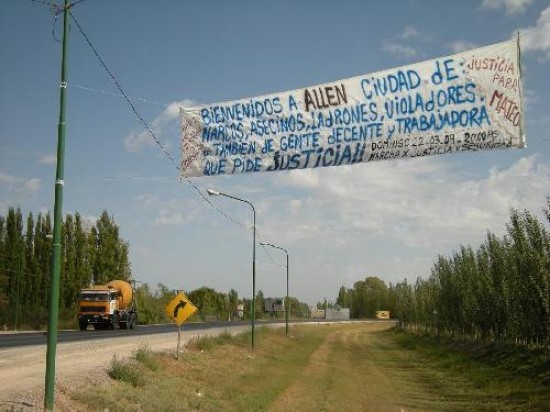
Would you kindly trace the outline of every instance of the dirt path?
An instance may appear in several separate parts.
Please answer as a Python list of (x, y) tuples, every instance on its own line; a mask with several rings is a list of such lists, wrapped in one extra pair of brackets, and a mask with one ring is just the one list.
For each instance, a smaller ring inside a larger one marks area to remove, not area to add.
[(387, 329), (390, 325), (382, 324), (371, 324), (366, 333), (364, 324), (353, 327), (337, 328), (326, 336), (325, 342), (310, 356), (308, 364), (303, 370), (301, 374), (272, 405), (270, 409), (271, 412), (294, 410), (299, 411), (332, 411), (355, 410), (384, 411), (405, 411), (404, 404), (401, 400), (394, 382), (388, 373), (375, 361), (384, 349), (380, 347), (376, 332)]

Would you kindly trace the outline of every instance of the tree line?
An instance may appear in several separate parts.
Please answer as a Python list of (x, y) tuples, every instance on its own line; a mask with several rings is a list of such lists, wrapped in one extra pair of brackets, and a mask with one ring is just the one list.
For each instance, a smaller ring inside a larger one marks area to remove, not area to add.
[[(384, 281), (375, 276), (370, 276), (362, 280), (358, 281), (354, 283), (353, 288), (348, 289), (343, 286), (340, 289), (336, 301), (336, 305), (350, 309), (350, 318), (376, 318), (376, 311), (385, 310), (389, 310), (393, 306), (391, 301), (388, 287)], [(332, 301), (326, 306), (333, 307)]]
[[(28, 214), (25, 221), (20, 208), (10, 207), (6, 216), (0, 215), (0, 326), (11, 328), (23, 327), (37, 329), (44, 328), (48, 321), (52, 250), (52, 219), (49, 213)], [(62, 227), (62, 257), (60, 275), (60, 299), (59, 304), (60, 326), (71, 327), (76, 324), (76, 319), (79, 291), (91, 285), (100, 285), (114, 279), (132, 280), (128, 242), (120, 237), (119, 228), (114, 219), (104, 210), (95, 222), (85, 221), (79, 213), (65, 215)], [(200, 310), (194, 319), (203, 320), (230, 320), (251, 318), (251, 299), (240, 298), (234, 289), (225, 294), (208, 287), (203, 287), (186, 293), (189, 298)], [(148, 284), (134, 280), (139, 323), (159, 323), (169, 321), (163, 308), (175, 295), (175, 291), (160, 283), (153, 289)], [(308, 305), (295, 298), (289, 297), (290, 313), (291, 317), (308, 317)], [(265, 314), (263, 294), (260, 290), (256, 296), (255, 316), (259, 319), (270, 316), (284, 317), (284, 314)], [(240, 304), (243, 309), (241, 314), (236, 310)]]
[(451, 256), (438, 256), (427, 279), (419, 277), (413, 285), (406, 280), (388, 287), (379, 278), (371, 277), (355, 283), (353, 289), (340, 288), (336, 303), (351, 309), (352, 317), (374, 317), (377, 310), (390, 310), (393, 318), (398, 319), (403, 327), (430, 334), (444, 334), (459, 335), (475, 340), (507, 341), (527, 345), (550, 346), (550, 231), (544, 224), (550, 222), (550, 196), (544, 210), (546, 222), (542, 222), (530, 211), (511, 210), (505, 234), (500, 237), (488, 231), (485, 240), (478, 248), (463, 245)]
[[(16, 327), (20, 324), (36, 328), (46, 324), (49, 310), (49, 293), (51, 276), (53, 231), (52, 219), (49, 213), (39, 213), (36, 217), (29, 212), (24, 225), (21, 210), (10, 207), (6, 216), (0, 216), (0, 324)], [(119, 237), (119, 229), (112, 217), (105, 210), (93, 224), (83, 220), (79, 213), (65, 215), (62, 227), (62, 258), (60, 270), (60, 317), (65, 320), (74, 318), (80, 289), (91, 284), (101, 284), (113, 279), (129, 280), (131, 276), (129, 257), (129, 244)]]
[[(204, 286), (191, 291), (184, 291), (189, 300), (198, 308), (198, 312), (189, 320), (194, 321), (208, 321), (217, 320), (228, 321), (247, 320), (251, 318), (252, 300), (244, 297), (239, 297), (238, 292), (232, 288), (228, 293), (219, 292), (212, 288)], [(148, 284), (144, 283), (136, 287), (138, 309), (141, 323), (165, 323), (167, 319), (164, 308), (174, 297), (177, 292), (160, 283), (157, 286), (156, 290), (152, 290)], [(265, 312), (263, 291), (259, 290), (255, 298), (255, 319), (262, 319), (275, 318), (284, 319), (284, 312)], [(289, 309), (289, 317), (294, 318), (306, 318), (309, 314), (309, 309), (307, 304), (299, 301), (296, 297), (289, 297), (288, 301)], [(243, 310), (241, 314), (238, 310), (241, 306)]]

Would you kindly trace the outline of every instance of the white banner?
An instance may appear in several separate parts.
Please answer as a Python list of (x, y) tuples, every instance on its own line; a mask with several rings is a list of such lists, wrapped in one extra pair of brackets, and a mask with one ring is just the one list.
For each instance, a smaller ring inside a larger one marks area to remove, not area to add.
[(523, 113), (518, 42), (510, 41), (412, 65), (296, 90), (240, 100), (206, 105), (194, 108), (182, 108), (182, 153), (181, 176), (193, 177), (349, 165), (379, 160), (416, 157), (499, 148), (525, 147), (525, 137), (523, 133)]

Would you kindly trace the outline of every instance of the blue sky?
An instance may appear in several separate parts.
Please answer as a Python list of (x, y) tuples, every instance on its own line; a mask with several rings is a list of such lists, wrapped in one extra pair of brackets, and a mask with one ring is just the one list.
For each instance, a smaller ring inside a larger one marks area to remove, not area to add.
[[(180, 159), (178, 107), (244, 98), (304, 87), (409, 64), (511, 39), (518, 29), (522, 34), (522, 59), (527, 148), (461, 154), (278, 173), (195, 178), (193, 182), (204, 192), (210, 187), (251, 201), (256, 206), (259, 240), (286, 248), (290, 253), (290, 294), (309, 303), (335, 298), (339, 287), (373, 275), (391, 283), (428, 275), (438, 254), (450, 255), (462, 244), (479, 245), (488, 230), (503, 235), (511, 207), (539, 212), (544, 205), (550, 181), (550, 80), (550, 2), (537, 0), (413, 1), (159, 1), (86, 0), (74, 6), (74, 15), (128, 95), (177, 163)], [(206, 285), (225, 292), (232, 288), (248, 298), (251, 293), (251, 210), (247, 205), (224, 198), (210, 198), (231, 220), (209, 206), (186, 181), (179, 182), (176, 167), (152, 140), (99, 63), (75, 26), (71, 29), (68, 57), (68, 96), (64, 210), (93, 220), (105, 209), (113, 215), (130, 247), (133, 277), (152, 285), (161, 282), (172, 288), (190, 290)], [(59, 91), (61, 23), (44, 4), (29, 1), (7, 0), (0, 2), (0, 45), (3, 58), (0, 67), (0, 213), (5, 214), (9, 206), (20, 206), (24, 214), (53, 210)], [(267, 296), (282, 296), (285, 291), (285, 253), (257, 246), (257, 287)]]

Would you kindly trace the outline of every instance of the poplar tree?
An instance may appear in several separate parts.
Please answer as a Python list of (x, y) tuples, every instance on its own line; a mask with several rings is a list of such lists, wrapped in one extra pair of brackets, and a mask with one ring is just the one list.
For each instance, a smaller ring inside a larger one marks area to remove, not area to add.
[(52, 232), (52, 223), (50, 214), (38, 214), (37, 221), (35, 228), (35, 256), (37, 263), (36, 283), (38, 287), (35, 299), (35, 303), (39, 309), (39, 313), (43, 314), (47, 313), (47, 309), (49, 306), (48, 298), (49, 294), (51, 271), (52, 245), (53, 240), (51, 236)]
[(35, 269), (36, 271), (36, 264), (34, 252), (34, 245), (35, 239), (34, 232), (35, 226), (33, 214), (29, 212), (26, 222), (26, 227), (24, 243), (24, 256), (22, 261), (21, 270), (22, 275), (21, 279), (20, 298), (21, 306), (24, 310), (21, 311), (21, 321), (25, 322), (28, 318), (29, 311), (25, 309), (33, 302), (33, 298), (36, 280)]
[(127, 242), (122, 241), (119, 237), (119, 229), (114, 220), (106, 211), (103, 211), (100, 217), (92, 228), (91, 232), (96, 241), (96, 248), (92, 254), (93, 258), (93, 282), (96, 284), (103, 284), (113, 279), (129, 280), (131, 273), (129, 259), (129, 246)]
[(509, 320), (509, 315), (510, 305), (509, 301), (510, 291), (510, 281), (509, 268), (506, 257), (507, 252), (506, 243), (500, 240), (493, 234), (489, 232), (485, 244), (488, 257), (488, 262), (492, 288), (493, 292), (493, 298), (491, 301), (493, 337), (498, 340), (506, 339)]
[(232, 317), (233, 316), (233, 312), (237, 310), (237, 307), (239, 300), (238, 292), (234, 289), (231, 289), (228, 294), (229, 307), (228, 310), (229, 312), (228, 317), (230, 321)]
[(22, 233), (23, 227), (22, 216), (20, 208), (15, 209), (11, 206), (8, 211), (8, 215), (6, 221), (6, 263), (5, 267), (8, 272), (8, 291), (10, 313), (10, 317), (14, 320), (15, 316), (16, 305), (19, 305), (19, 298), (18, 294), (20, 290), (21, 264), (23, 249), (22, 242), (23, 244)]
[(65, 308), (74, 306), (75, 297), (74, 294), (74, 290), (78, 286), (74, 284), (74, 280), (76, 256), (76, 248), (74, 236), (74, 220), (72, 214), (66, 214), (62, 227), (62, 234), (61, 238), (62, 250), (62, 261), (60, 273), (60, 305)]
[(9, 297), (7, 293), (9, 281), (9, 277), (7, 269), (7, 262), (6, 239), (6, 219), (2, 216), (0, 216), (0, 324), (5, 325), (8, 321), (5, 315), (9, 307)]
[(88, 286), (92, 278), (92, 261), (90, 244), (88, 240), (88, 236), (84, 228), (82, 219), (80, 214), (76, 211), (74, 218), (74, 230), (75, 252), (75, 261), (74, 268), (75, 272), (73, 276), (77, 291)]

